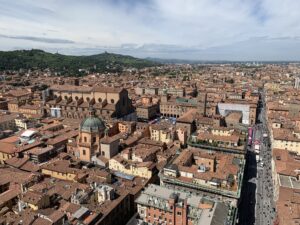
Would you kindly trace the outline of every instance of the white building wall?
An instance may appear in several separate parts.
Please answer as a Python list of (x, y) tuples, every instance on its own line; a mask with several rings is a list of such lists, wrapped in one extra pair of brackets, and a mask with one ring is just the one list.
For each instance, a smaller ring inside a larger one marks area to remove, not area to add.
[(241, 111), (243, 115), (242, 119), (242, 123), (248, 125), (250, 124), (250, 105), (241, 104), (223, 103), (218, 103), (218, 108), (220, 115), (221, 115), (225, 117), (228, 113), (228, 111)]

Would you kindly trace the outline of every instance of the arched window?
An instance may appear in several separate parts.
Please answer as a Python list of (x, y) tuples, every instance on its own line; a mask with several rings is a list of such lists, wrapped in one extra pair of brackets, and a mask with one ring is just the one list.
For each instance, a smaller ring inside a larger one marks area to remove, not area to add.
[(114, 104), (114, 99), (111, 99), (111, 103)]
[(102, 98), (98, 98), (98, 102), (101, 103), (102, 102)]
[(64, 96), (64, 98), (66, 101), (68, 97), (66, 96)]
[(78, 96), (75, 96), (75, 100), (77, 101), (79, 99)]
[(89, 102), (90, 100), (89, 96), (88, 98), (87, 96), (86, 101)]

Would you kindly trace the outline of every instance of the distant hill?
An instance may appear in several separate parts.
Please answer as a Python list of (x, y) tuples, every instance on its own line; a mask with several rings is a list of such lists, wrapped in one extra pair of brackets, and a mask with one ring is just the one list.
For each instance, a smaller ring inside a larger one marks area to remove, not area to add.
[(0, 52), (0, 71), (7, 70), (32, 69), (44, 69), (48, 68), (53, 71), (58, 72), (62, 75), (80, 75), (85, 73), (81, 71), (87, 70), (91, 72), (119, 72), (126, 68), (139, 68), (137, 69), (159, 65), (159, 63), (144, 59), (140, 59), (129, 56), (122, 55), (109, 53), (104, 53), (95, 55), (87, 56), (74, 56), (58, 54), (54, 54), (39, 50), (34, 49), (32, 50), (1, 51)]

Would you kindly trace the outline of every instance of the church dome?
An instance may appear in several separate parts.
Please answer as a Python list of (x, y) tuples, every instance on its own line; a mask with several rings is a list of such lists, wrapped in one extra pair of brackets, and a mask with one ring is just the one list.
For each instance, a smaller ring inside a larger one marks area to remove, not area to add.
[(99, 132), (103, 132), (105, 129), (106, 128), (104, 123), (101, 119), (96, 116), (95, 116), (94, 112), (90, 112), (90, 115), (81, 122), (80, 127), (80, 131), (88, 132), (92, 133)]

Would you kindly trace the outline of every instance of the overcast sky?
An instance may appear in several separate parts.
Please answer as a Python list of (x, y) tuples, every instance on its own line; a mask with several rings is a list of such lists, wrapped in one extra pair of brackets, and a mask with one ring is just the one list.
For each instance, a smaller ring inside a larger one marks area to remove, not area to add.
[(212, 60), (300, 60), (300, 0), (0, 0), (0, 50), (28, 49), (35, 48), (43, 49), (47, 51), (78, 55), (99, 53), (105, 51), (132, 55), (139, 57), (149, 57)]

